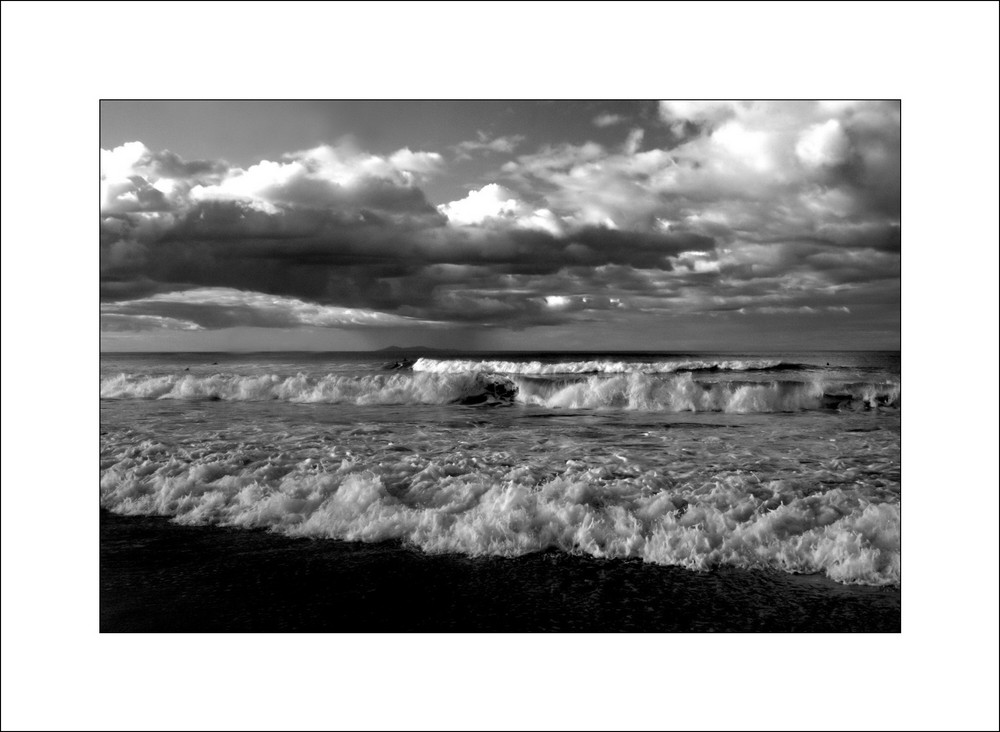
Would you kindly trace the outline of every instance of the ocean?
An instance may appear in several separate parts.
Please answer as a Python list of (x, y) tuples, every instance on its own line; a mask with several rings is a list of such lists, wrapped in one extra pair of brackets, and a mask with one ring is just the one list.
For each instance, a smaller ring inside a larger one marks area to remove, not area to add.
[(101, 630), (649, 631), (899, 631), (900, 601), (900, 359), (898, 352), (680, 353), (468, 353), (399, 351), (371, 353), (211, 353), (103, 354), (101, 361)]

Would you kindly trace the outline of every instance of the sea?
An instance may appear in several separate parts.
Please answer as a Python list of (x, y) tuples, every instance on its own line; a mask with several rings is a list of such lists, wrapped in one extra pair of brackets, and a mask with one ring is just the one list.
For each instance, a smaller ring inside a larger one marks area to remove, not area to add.
[(630, 630), (899, 630), (901, 358), (898, 351), (743, 353), (454, 352), (401, 350), (357, 353), (104, 353), (101, 358), (100, 451), (102, 630)]

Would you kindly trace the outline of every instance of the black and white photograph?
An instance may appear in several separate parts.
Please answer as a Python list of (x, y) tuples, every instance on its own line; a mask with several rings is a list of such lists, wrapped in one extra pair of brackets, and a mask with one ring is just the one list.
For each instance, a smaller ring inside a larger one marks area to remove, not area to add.
[(20, 2), (2, 3), (2, 355), (3, 729), (997, 729), (1000, 614), (1000, 437), (992, 396), (999, 381), (1000, 5), (992, 2), (147, 2)]
[(900, 100), (165, 101), (107, 100), (101, 102), (101, 631), (632, 631), (898, 631), (900, 623)]

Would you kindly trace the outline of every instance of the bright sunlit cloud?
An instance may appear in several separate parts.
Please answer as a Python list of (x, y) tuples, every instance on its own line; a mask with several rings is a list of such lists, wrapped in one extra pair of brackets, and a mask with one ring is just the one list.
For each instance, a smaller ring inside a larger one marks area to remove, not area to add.
[(172, 150), (153, 150), (137, 136), (101, 150), (103, 328), (155, 332), (243, 326), (364, 328), (431, 322), (496, 330), (606, 322), (618, 316), (708, 317), (713, 324), (737, 312), (782, 329), (784, 316), (814, 314), (816, 319), (866, 317), (890, 346), (898, 337), (900, 221), (899, 186), (899, 105), (891, 102), (667, 102), (581, 108), (578, 140), (567, 140), (559, 104), (538, 106), (529, 118), (511, 114), (508, 126), (455, 128), (454, 142), (432, 149), (407, 131), (405, 103), (400, 103), (396, 144), (373, 148), (358, 134), (237, 165), (218, 159), (187, 159)]

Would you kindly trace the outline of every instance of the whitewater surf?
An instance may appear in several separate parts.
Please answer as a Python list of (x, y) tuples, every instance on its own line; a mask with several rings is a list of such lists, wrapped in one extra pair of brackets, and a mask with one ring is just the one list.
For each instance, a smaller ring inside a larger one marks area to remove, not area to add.
[(703, 571), (724, 567), (781, 573), (822, 575), (844, 585), (900, 586), (899, 424), (901, 393), (897, 354), (811, 354), (622, 358), (600, 354), (584, 358), (542, 354), (532, 358), (419, 358), (409, 370), (384, 371), (384, 360), (357, 355), (220, 356), (217, 363), (196, 362), (194, 357), (115, 357), (101, 364), (102, 425), (101, 507), (119, 515), (167, 516), (179, 524), (264, 529), (294, 537), (367, 542), (397, 541), (427, 554), (516, 557), (549, 550), (613, 561), (631, 560)]

